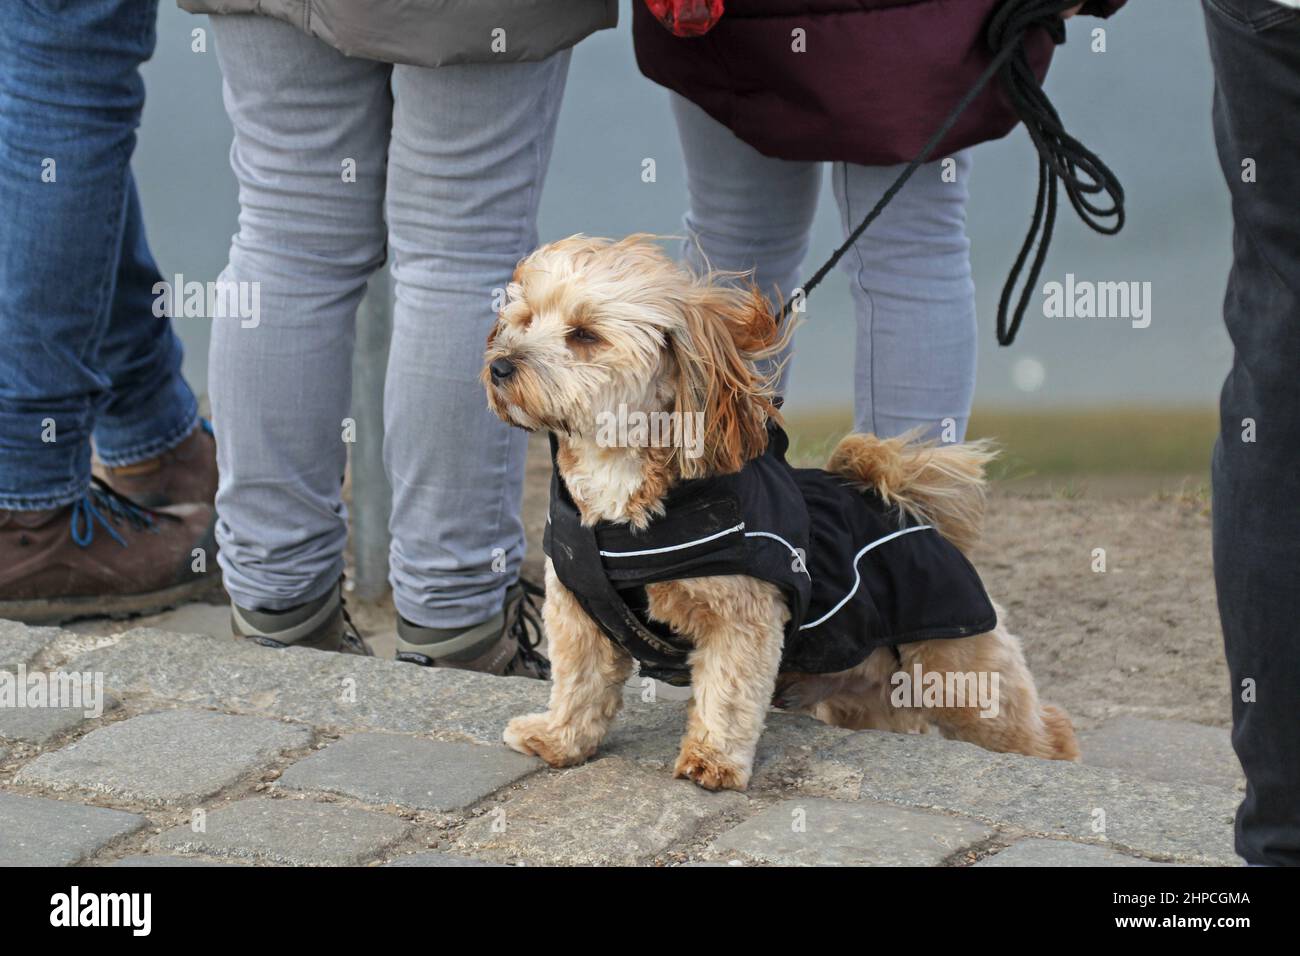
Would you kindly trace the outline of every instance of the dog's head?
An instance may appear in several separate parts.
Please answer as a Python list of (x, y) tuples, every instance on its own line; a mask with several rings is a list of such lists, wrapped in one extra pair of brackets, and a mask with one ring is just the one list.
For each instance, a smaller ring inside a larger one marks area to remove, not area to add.
[(547, 429), (575, 439), (602, 443), (651, 444), (664, 433), (656, 421), (675, 423), (673, 462), (684, 478), (735, 471), (766, 448), (766, 420), (775, 415), (769, 382), (754, 365), (779, 353), (785, 343), (766, 299), (752, 286), (739, 286), (718, 276), (698, 277), (674, 261), (646, 235), (616, 241), (576, 236), (540, 247), (520, 263), (507, 290), (508, 299), (489, 337), (482, 376), (491, 409), (506, 422), (527, 429)]

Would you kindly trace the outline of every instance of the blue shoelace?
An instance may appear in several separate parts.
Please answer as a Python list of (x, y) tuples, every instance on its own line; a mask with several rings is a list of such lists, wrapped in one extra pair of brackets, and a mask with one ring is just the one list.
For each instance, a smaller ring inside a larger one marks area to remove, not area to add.
[(70, 526), (71, 539), (80, 547), (85, 548), (93, 542), (96, 522), (121, 546), (128, 547), (128, 543), (115, 526), (124, 521), (138, 530), (156, 530), (153, 514), (115, 492), (96, 478), (92, 478), (92, 482), (84, 495), (73, 504)]

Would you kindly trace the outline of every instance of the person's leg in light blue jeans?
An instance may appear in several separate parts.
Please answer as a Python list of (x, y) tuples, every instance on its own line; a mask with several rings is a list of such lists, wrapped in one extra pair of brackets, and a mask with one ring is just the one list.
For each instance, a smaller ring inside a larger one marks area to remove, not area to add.
[(104, 463), (120, 466), (150, 458), (182, 442), (197, 424), (197, 402), (180, 373), (182, 350), (167, 318), (153, 315), (154, 284), (161, 279), (145, 239), (142, 215), (129, 165), (145, 96), (138, 66), (153, 53), (157, 0), (87, 0), (74, 4), (33, 1), (6, 8), (0, 36), (0, 350), (0, 509), (37, 510), (57, 508), (83, 497), (90, 481), (92, 434)]
[[(684, 218), (683, 259), (700, 275), (709, 269), (731, 273), (753, 273), (754, 282), (776, 308), (788, 301), (799, 284), (800, 268), (808, 250), (822, 177), (822, 163), (775, 160), (750, 147), (693, 103), (676, 93), (670, 95), (686, 166), (689, 206)], [(783, 391), (789, 369), (788, 360), (778, 388)]]
[[(970, 157), (966, 151), (953, 157), (954, 182), (945, 182), (941, 161), (921, 167), (840, 263), (850, 273), (857, 321), (855, 401), (855, 429), (889, 437), (919, 427), (931, 436), (943, 436), (949, 419), (955, 439), (963, 438), (973, 397), (976, 360), (976, 319), (965, 217)], [(754, 270), (759, 287), (774, 297), (788, 299), (797, 289), (820, 184), (821, 164), (766, 158), (690, 102), (674, 94), (672, 101), (686, 163), (690, 201), (687, 260), (700, 267), (699, 249), (715, 269)], [(836, 162), (830, 170), (846, 233), (855, 227), (900, 171), (898, 167), (869, 167)]]
[[(954, 181), (944, 182), (942, 161), (921, 166), (840, 263), (850, 276), (858, 328), (856, 351), (855, 426), (857, 430), (891, 437), (919, 426), (928, 436), (963, 440), (974, 394), (977, 358), (977, 322), (965, 216), (971, 160), (968, 150), (952, 156)], [(899, 167), (871, 167), (836, 162), (831, 173), (846, 235), (855, 228), (901, 171)]]
[(507, 426), (488, 410), (479, 376), (487, 337), (496, 317), (496, 302), (519, 260), (537, 245), (536, 219), (570, 58), (567, 49), (541, 62), (461, 65), (430, 69), (395, 66), (393, 130), (389, 156), (387, 207), (395, 292), (394, 326), (385, 397), (385, 461), (393, 490), (391, 574), (396, 610), (411, 624), (442, 629), (465, 628), (499, 611), (508, 584), (516, 579), (526, 543), (520, 514), (527, 434)]
[[(506, 287), (516, 261), (534, 246), (537, 205), (568, 63), (567, 52), (537, 63), (421, 68), (388, 65), (344, 56), (292, 27), (263, 17), (219, 16), (211, 19), (225, 82), (226, 105), (236, 131), (231, 161), (240, 184), (241, 216), (226, 279), (260, 283), (261, 321), (256, 329), (229, 322), (215, 326), (210, 374), (222, 472), (218, 529), (227, 586), (239, 606), (273, 611), (296, 606), (328, 592), (341, 572), (347, 525), (339, 488), (346, 457), (340, 430), (349, 405), (354, 317), (367, 277), (384, 261), (386, 230), (394, 252), (395, 324), (385, 402), (385, 458), (394, 493), (392, 579), (397, 610), (414, 625), (442, 629), (468, 628), (497, 614), (524, 551), (520, 507), (525, 436), (489, 415), (478, 375), (494, 309), (494, 290)], [(355, 161), (355, 183), (341, 175), (348, 160)]]
[[(260, 313), (256, 325), (227, 319), (213, 322), (209, 385), (218, 443), (217, 535), (225, 584), (236, 606), (276, 612), (314, 600), (333, 588), (343, 571), (347, 524), (340, 491), (347, 457), (342, 428), (349, 413), (355, 313), (370, 275), (385, 261), (383, 203), (391, 107), (390, 66), (345, 56), (290, 25), (268, 17), (230, 15), (210, 18), (223, 78), (223, 98), (235, 132), (230, 161), (239, 185), (240, 215), (223, 281), (258, 284)], [(355, 179), (343, 175), (355, 165)]]

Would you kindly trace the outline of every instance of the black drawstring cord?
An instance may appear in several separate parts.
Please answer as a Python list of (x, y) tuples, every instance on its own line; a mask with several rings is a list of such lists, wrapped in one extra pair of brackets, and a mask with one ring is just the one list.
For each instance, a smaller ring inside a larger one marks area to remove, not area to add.
[[(1007, 2), (993, 14), (986, 34), (990, 49), (1016, 51), (999, 69), (1004, 88), (1038, 151), (1039, 182), (1032, 224), (1000, 296), (996, 337), (1003, 346), (1014, 341), (1045, 262), (1054, 227), (1057, 208), (1057, 185), (1059, 180), (1079, 218), (1092, 229), (1107, 236), (1119, 232), (1125, 223), (1123, 187), (1108, 165), (1065, 131), (1059, 115), (1033, 73), (1021, 41), (1026, 31), (1036, 24), (1045, 27), (1057, 45), (1065, 42), (1065, 24), (1058, 14), (1074, 4), (1057, 0), (1029, 0), (1025, 2)], [(1008, 305), (1030, 250), (1041, 233), (1041, 240), (1011, 320), (1007, 322)], [(1109, 207), (1097, 206), (1087, 197), (1105, 192), (1111, 199)]]
[[(1100, 234), (1115, 234), (1124, 226), (1124, 190), (1113, 172), (1093, 153), (1065, 131), (1058, 114), (1031, 69), (1022, 40), (1026, 32), (1037, 25), (1045, 28), (1058, 46), (1065, 41), (1065, 25), (1060, 13), (1077, 5), (1078, 0), (1006, 0), (992, 15), (986, 33), (987, 43), (996, 55), (924, 146), (832, 256), (802, 285), (803, 299), (829, 274), (920, 166), (928, 161), (959, 119), (997, 73), (1016, 112), (1027, 129), (1038, 153), (1039, 179), (1035, 207), (1029, 231), (1002, 290), (997, 319), (997, 341), (1005, 347), (1015, 339), (1047, 255), (1056, 219), (1058, 180), (1064, 184), (1070, 202), (1083, 222)], [(1037, 241), (1037, 249), (1025, 284), (1009, 323), (1007, 319), (1008, 306), (1028, 256)], [(1111, 199), (1109, 208), (1096, 205), (1086, 197), (1104, 192)], [(782, 322), (789, 317), (795, 299), (785, 302), (779, 317)]]

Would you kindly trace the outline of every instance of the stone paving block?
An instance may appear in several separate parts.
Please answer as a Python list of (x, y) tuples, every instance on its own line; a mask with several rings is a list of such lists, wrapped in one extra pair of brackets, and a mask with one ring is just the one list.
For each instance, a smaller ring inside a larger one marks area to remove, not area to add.
[(153, 628), (183, 634), (199, 634), (229, 640), (231, 636), (231, 612), (228, 604), (193, 603), (175, 608), (154, 616), (140, 619), (136, 626)]
[(471, 822), (463, 832), (461, 842), (493, 858), (520, 857), (532, 862), (559, 864), (604, 864), (627, 865), (648, 860), (665, 849), (695, 838), (705, 826), (723, 823), (727, 815), (742, 814), (748, 802), (744, 796), (733, 792), (709, 793), (686, 780), (675, 780), (664, 772), (647, 770), (624, 758), (606, 757), (572, 769), (537, 778), (508, 801)]
[(750, 790), (776, 789), (799, 785), (807, 773), (808, 766), (818, 753), (845, 738), (853, 735), (854, 731), (831, 726), (809, 717), (786, 713), (773, 712), (769, 717), (756, 753), (754, 773), (750, 785)]
[(201, 711), (179, 710), (144, 714), (97, 730), (59, 750), (42, 755), (21, 769), (15, 780), (60, 791), (82, 789), (152, 804), (193, 805), (275, 761), (281, 752), (309, 745), (314, 737), (308, 728), (263, 718), (237, 716)]
[(0, 867), (19, 866), (69, 866), (79, 862), (115, 840), (135, 832), (148, 824), (149, 820), (136, 814), (60, 800), (0, 793)]
[(107, 686), (119, 692), (138, 694), (180, 703), (242, 713), (285, 717), (324, 728), (346, 731), (384, 730), (403, 733), (430, 733), (460, 737), (483, 743), (499, 744), (505, 723), (516, 715), (545, 709), (550, 684), (525, 678), (502, 678), (451, 669), (415, 667), (390, 660), (326, 653), (298, 648), (277, 651), (249, 643), (145, 630), (128, 631), (118, 643), (86, 652), (72, 666), (104, 672)]
[[(804, 775), (804, 768), (817, 753), (853, 731), (833, 727), (805, 716), (774, 712), (769, 717), (756, 754), (754, 770), (749, 789), (755, 791), (778, 789), (796, 784)], [(642, 702), (639, 694), (627, 693), (625, 697), (625, 707), (600, 750), (600, 754), (624, 757), (646, 765), (670, 771), (676, 760), (687, 719), (686, 704), (676, 701)]]
[(1056, 840), (1038, 839), (1025, 839), (973, 864), (977, 867), (1156, 867), (1177, 865), (1156, 862), (1122, 854), (1107, 847)]
[[(71, 622), (63, 626), (64, 631), (86, 636), (113, 637), (134, 629), (155, 629), (180, 634), (205, 635), (230, 640), (232, 633), (229, 600), (222, 600), (217, 603), (200, 602), (185, 604), (157, 614), (135, 617), (128, 622), (105, 618), (92, 618)], [(208, 596), (208, 601), (224, 597), (224, 592)]]
[(539, 760), (512, 751), (503, 744), (490, 745), (432, 740), (392, 734), (365, 733), (348, 736), (286, 769), (278, 784), (285, 789), (336, 793), (369, 803), (445, 812), (465, 807), (545, 765)]
[(387, 867), (501, 867), (504, 865), (480, 860), (453, 853), (438, 851), (425, 851), (397, 858), (383, 865)]
[[(86, 707), (23, 707), (19, 708), (0, 708), (0, 738), (39, 746), (43, 746), (55, 738), (79, 727), (84, 723), (92, 727), (97, 725), (99, 718), (85, 716)], [(102, 707), (105, 716), (120, 705), (111, 695), (105, 694)]]
[(675, 701), (644, 702), (637, 691), (624, 691), (624, 707), (617, 717), (599, 751), (600, 756), (617, 756), (655, 767), (671, 769), (676, 759), (687, 718), (686, 705)]
[(1123, 715), (1107, 721), (1099, 727), (1079, 735), (1084, 764), (1123, 770), (1151, 779), (1177, 783), (1186, 782), (1229, 788), (1244, 784), (1244, 775), (1232, 746), (1228, 729), (1175, 720), (1153, 720)]
[(29, 665), (37, 655), (60, 635), (59, 629), (50, 627), (33, 627), (7, 620), (0, 620), (0, 670), (14, 671), (20, 665)]
[[(514, 716), (546, 710), (550, 683), (520, 678), (498, 678), (456, 670), (416, 668), (389, 660), (320, 653), (301, 649), (276, 651), (245, 643), (141, 629), (125, 633), (117, 644), (92, 650), (75, 661), (75, 668), (103, 670), (108, 686), (120, 692), (236, 712), (287, 717), (323, 728), (345, 731), (384, 731), (461, 737), (479, 743), (499, 745), (505, 724)], [(625, 709), (600, 752), (672, 767), (685, 721), (685, 705), (679, 701), (643, 702), (637, 688), (625, 692)], [(754, 784), (760, 788), (786, 770), (788, 761), (807, 754), (783, 747), (786, 728), (805, 745), (808, 733), (825, 734), (819, 745), (829, 744), (833, 735), (849, 733), (794, 715), (773, 714), (771, 724), (773, 735), (760, 745)]]
[(1239, 796), (1231, 790), (1194, 784), (1175, 784), (1146, 780), (1112, 769), (988, 752), (971, 744), (925, 735), (904, 735), (875, 731), (856, 732), (818, 754), (809, 782), (810, 792), (823, 780), (829, 792), (954, 813), (999, 825), (1012, 825), (1034, 834), (1094, 842), (1103, 834), (1112, 845), (1148, 857), (1170, 858), (1179, 862), (1234, 865), (1240, 863), (1233, 850), (1232, 824)]
[(972, 821), (866, 801), (845, 801), (812, 798), (783, 800), (720, 836), (713, 847), (717, 850), (739, 852), (756, 860), (790, 866), (937, 866), (957, 852), (992, 837), (994, 830)]
[(686, 868), (745, 868), (748, 864), (743, 860), (736, 859), (728, 861), (693, 861), (681, 864), (680, 866)]
[(195, 833), (189, 824), (173, 827), (154, 838), (151, 845), (158, 850), (184, 854), (197, 853), (212, 857), (305, 866), (358, 865), (376, 858), (407, 835), (411, 826), (400, 819), (378, 813), (333, 805), (289, 799), (253, 798), (222, 807), (207, 814), (205, 832)]
[(239, 866), (244, 864), (205, 859), (196, 857), (185, 857), (162, 854), (140, 854), (125, 857), (108, 865), (112, 867), (135, 868), (148, 868), (159, 867), (163, 868), (184, 867), (224, 867)]

